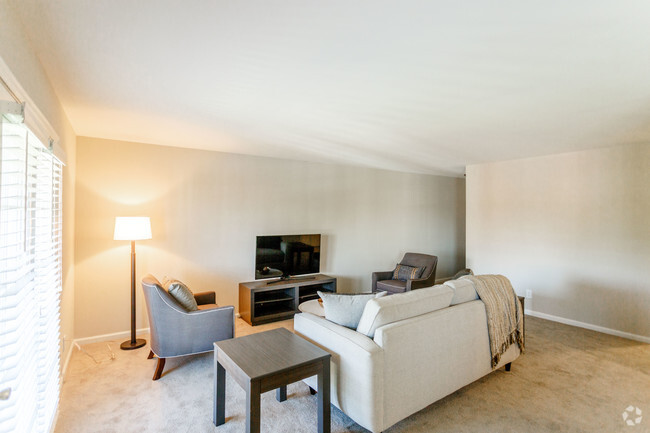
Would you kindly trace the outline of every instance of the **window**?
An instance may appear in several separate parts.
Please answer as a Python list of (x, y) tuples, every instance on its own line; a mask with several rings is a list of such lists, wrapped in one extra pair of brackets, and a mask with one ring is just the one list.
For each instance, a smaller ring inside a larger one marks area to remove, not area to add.
[(61, 261), (62, 239), (62, 164), (24, 124), (14, 124), (4, 119), (0, 124), (0, 383), (0, 393), (10, 390), (9, 398), (0, 402), (0, 432), (49, 432), (52, 426), (58, 404), (60, 384), (60, 311), (60, 296), (62, 285), (62, 265)]

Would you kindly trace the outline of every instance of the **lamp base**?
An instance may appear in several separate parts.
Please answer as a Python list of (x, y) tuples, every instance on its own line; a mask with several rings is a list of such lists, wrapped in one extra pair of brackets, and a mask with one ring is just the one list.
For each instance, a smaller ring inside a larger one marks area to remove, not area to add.
[(123, 342), (119, 347), (123, 350), (131, 350), (136, 349), (142, 347), (146, 344), (146, 340), (144, 339), (136, 339), (134, 343), (130, 340)]

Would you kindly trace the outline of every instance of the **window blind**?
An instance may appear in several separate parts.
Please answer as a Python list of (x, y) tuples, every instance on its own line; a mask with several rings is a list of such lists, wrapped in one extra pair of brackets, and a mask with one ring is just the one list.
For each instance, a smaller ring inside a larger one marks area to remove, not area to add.
[(0, 125), (0, 385), (0, 390), (11, 389), (8, 400), (0, 400), (0, 432), (48, 432), (53, 422), (58, 404), (60, 384), (60, 296), (62, 284), (62, 165), (24, 125), (3, 121)]

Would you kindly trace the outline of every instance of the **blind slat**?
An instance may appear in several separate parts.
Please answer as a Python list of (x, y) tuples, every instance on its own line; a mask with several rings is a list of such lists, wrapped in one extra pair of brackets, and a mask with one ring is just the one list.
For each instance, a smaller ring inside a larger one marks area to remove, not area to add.
[(61, 208), (62, 166), (24, 125), (0, 123), (0, 242), (0, 323), (0, 387), (12, 387), (11, 398), (0, 405), (0, 432), (47, 432), (53, 420), (59, 400), (60, 380), (60, 318), (62, 218)]

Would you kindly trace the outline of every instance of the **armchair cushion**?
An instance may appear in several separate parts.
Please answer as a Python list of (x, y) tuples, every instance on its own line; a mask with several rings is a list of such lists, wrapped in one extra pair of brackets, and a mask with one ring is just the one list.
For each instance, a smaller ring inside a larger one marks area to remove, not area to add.
[(366, 294), (340, 294), (326, 293), (319, 291), (317, 293), (323, 301), (323, 306), (325, 313), (325, 318), (332, 322), (352, 329), (356, 329), (367, 302), (372, 299), (383, 296), (387, 293), (383, 292)]
[(405, 281), (420, 278), (425, 268), (423, 267), (418, 267), (401, 264), (397, 264), (395, 269), (393, 272), (392, 280), (396, 280)]
[(401, 293), (406, 290), (406, 281), (396, 280), (383, 280), (376, 283), (376, 287), (378, 292)]
[(168, 293), (184, 308), (188, 311), (196, 311), (198, 307), (196, 300), (190, 289), (183, 283), (177, 280), (170, 280), (167, 289)]

